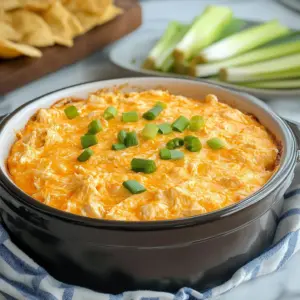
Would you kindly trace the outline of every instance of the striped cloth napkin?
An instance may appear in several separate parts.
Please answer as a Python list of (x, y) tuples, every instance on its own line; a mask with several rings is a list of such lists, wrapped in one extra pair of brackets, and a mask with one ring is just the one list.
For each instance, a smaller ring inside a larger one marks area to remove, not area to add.
[(258, 277), (264, 275), (274, 272), (283, 266), (300, 248), (300, 184), (296, 184), (300, 182), (300, 166), (298, 166), (293, 183), (285, 196), (284, 208), (280, 218), (274, 240), (273, 245), (258, 257), (241, 268), (234, 274), (230, 280), (219, 286), (204, 292), (194, 290), (185, 286), (175, 294), (150, 291), (145, 291), (125, 292), (119, 295), (113, 295), (97, 293), (87, 289), (75, 286), (65, 284), (56, 280), (11, 242), (10, 238), (4, 228), (0, 225), (0, 300), (5, 299), (10, 300), (14, 299), (39, 300), (113, 300), (188, 300), (211, 299), (221, 295), (232, 289), (240, 284)]

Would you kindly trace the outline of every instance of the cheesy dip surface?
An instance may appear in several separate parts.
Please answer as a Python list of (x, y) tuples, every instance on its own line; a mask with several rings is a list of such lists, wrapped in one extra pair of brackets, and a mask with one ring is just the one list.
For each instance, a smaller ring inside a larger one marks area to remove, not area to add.
[[(207, 213), (234, 204), (258, 190), (268, 181), (275, 171), (279, 155), (278, 147), (270, 134), (255, 118), (218, 101), (215, 95), (207, 95), (205, 99), (194, 99), (173, 95), (166, 91), (156, 90), (142, 92), (123, 93), (117, 90), (113, 92), (102, 90), (89, 95), (87, 100), (67, 98), (61, 100), (48, 109), (40, 109), (29, 121), (24, 129), (17, 133), (17, 139), (11, 149), (7, 162), (10, 175), (17, 186), (38, 201), (58, 209), (75, 214), (95, 218), (134, 221), (145, 221), (174, 219)], [(174, 129), (167, 134), (155, 133), (152, 138), (145, 138), (144, 128), (146, 124), (174, 123), (180, 116), (190, 121), (194, 115), (203, 120), (198, 129), (187, 127), (181, 132)], [(160, 158), (160, 150), (165, 149), (168, 142), (176, 137), (182, 139), (191, 135), (202, 143), (196, 142), (195, 152), (191, 152), (188, 146), (180, 144), (176, 150), (182, 154), (168, 160)], [(102, 126), (102, 130), (95, 134), (98, 143), (89, 147), (86, 155), (79, 162), (79, 157), (84, 151), (81, 139), (90, 130), (91, 122), (96, 120)], [(118, 139), (118, 134), (122, 129), (126, 132), (136, 132), (138, 144), (118, 150), (112, 150), (112, 144), (122, 144)], [(148, 159), (157, 167), (149, 173), (133, 171), (131, 164), (134, 158)], [(143, 114), (157, 105), (158, 101), (162, 102), (164, 107), (154, 120), (143, 119)], [(139, 116), (137, 121), (125, 122), (122, 116), (123, 112), (134, 112)], [(134, 180), (141, 188), (136, 195), (125, 183)], [(113, 107), (115, 114), (104, 117), (104, 112), (109, 107)], [(207, 142), (212, 139), (218, 140), (215, 147)]]

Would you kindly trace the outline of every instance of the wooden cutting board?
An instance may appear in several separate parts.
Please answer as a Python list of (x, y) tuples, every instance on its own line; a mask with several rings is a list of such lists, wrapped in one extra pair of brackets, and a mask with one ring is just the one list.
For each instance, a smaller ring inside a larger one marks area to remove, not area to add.
[(80, 60), (109, 44), (117, 40), (136, 29), (141, 23), (142, 19), (141, 12), (141, 8), (137, 0), (115, 0), (116, 6), (123, 8), (124, 13), (108, 23), (98, 26), (85, 34), (76, 38), (73, 47), (69, 48), (57, 45), (42, 49), (43, 55), (41, 58), (34, 58), (22, 57), (11, 60), (0, 60), (0, 95), (3, 95), (13, 90), (56, 70)]

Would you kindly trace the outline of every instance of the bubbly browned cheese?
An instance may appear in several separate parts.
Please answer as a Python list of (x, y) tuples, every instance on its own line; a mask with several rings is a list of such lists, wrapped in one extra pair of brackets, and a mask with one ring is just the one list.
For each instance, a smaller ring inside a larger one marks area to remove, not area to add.
[[(63, 211), (85, 216), (104, 219), (139, 221), (174, 219), (207, 213), (235, 203), (250, 195), (262, 187), (270, 178), (276, 170), (276, 162), (280, 152), (273, 138), (263, 126), (253, 117), (218, 101), (215, 95), (209, 95), (204, 99), (197, 100), (175, 95), (159, 90), (151, 90), (145, 92), (124, 94), (120, 92), (99, 91), (90, 95), (87, 100), (63, 99), (48, 109), (40, 109), (36, 114), (18, 134), (7, 161), (10, 174), (16, 185), (38, 201)], [(196, 114), (205, 118), (205, 127), (196, 133), (187, 129), (183, 133), (173, 132), (168, 135), (158, 134), (153, 140), (145, 140), (140, 133), (147, 123), (160, 124), (166, 122), (171, 123), (182, 115), (189, 119)], [(184, 152), (184, 160), (163, 160), (159, 158), (159, 149), (163, 148), (171, 138), (193, 135), (199, 137), (203, 146), (200, 152), (190, 152), (183, 147), (179, 150)], [(97, 118), (102, 121), (103, 131), (97, 134), (99, 144), (90, 147), (95, 153), (87, 162), (79, 162), (77, 158), (83, 150), (79, 138), (87, 132), (88, 124)], [(111, 150), (112, 144), (117, 143), (117, 134), (122, 129), (130, 131), (136, 130), (139, 140), (139, 145), (119, 151)], [(155, 160), (158, 169), (153, 174), (136, 173), (131, 170), (130, 163), (133, 158), (143, 158)], [(142, 118), (142, 114), (154, 106), (158, 100), (168, 105), (154, 121), (148, 121)], [(134, 179), (144, 185), (147, 191), (141, 194), (133, 195), (122, 186), (123, 181)], [(212, 151), (205, 142), (212, 137), (217, 137), (226, 142), (226, 148)], [(121, 119), (122, 112), (136, 110), (140, 116), (138, 122), (124, 123)], [(79, 116), (71, 120), (66, 117), (64, 110), (73, 101), (79, 112)], [(119, 110), (116, 118), (108, 121), (103, 118), (103, 112), (109, 106), (113, 106)]]

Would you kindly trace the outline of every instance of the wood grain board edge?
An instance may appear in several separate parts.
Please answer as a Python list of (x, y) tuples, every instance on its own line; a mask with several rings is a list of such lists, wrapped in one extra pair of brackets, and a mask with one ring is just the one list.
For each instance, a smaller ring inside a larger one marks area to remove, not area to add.
[(83, 35), (76, 38), (74, 42), (74, 46), (70, 48), (64, 47), (58, 45), (43, 49), (43, 56), (40, 58), (34, 58), (22, 57), (7, 61), (0, 61), (0, 95), (3, 95), (30, 82), (40, 78), (45, 75), (51, 73), (80, 60), (111, 43), (117, 40), (136, 29), (141, 24), (142, 20), (141, 8), (137, 0), (116, 0), (116, 5), (124, 9), (124, 13), (111, 21), (95, 28)]

